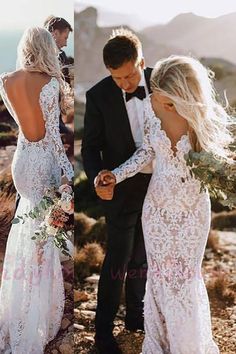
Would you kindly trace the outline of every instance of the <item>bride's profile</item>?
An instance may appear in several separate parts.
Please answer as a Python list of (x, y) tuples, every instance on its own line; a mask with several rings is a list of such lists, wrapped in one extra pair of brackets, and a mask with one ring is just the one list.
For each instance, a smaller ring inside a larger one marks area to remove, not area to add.
[[(20, 200), (15, 215), (22, 215), (28, 212), (39, 203), (45, 192), (45, 188), (53, 186), (60, 187), (63, 172), (63, 178), (71, 181), (73, 177), (73, 168), (66, 155), (59, 132), (59, 117), (62, 103), (66, 94), (66, 86), (60, 69), (55, 41), (47, 30), (39, 27), (26, 29), (18, 46), (18, 69), (10, 73), (3, 73), (0, 77), (0, 93), (7, 108), (19, 127), (18, 141), (12, 164), (12, 175), (15, 187), (20, 196)], [(64, 293), (63, 280), (58, 248), (54, 246), (53, 240), (49, 237), (44, 243), (37, 242), (31, 239), (41, 220), (28, 218), (25, 222), (12, 225), (8, 238), (3, 268), (0, 292), (0, 353), (25, 354), (39, 354), (44, 352), (45, 345), (55, 337), (60, 327), (64, 306)]]

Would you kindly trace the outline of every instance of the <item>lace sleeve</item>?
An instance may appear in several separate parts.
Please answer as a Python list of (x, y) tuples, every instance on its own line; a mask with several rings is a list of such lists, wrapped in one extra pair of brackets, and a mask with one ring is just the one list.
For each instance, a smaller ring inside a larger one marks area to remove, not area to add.
[(59, 99), (59, 83), (54, 77), (51, 81), (52, 84), (50, 86), (49, 84), (45, 85), (45, 89), (41, 91), (40, 98), (40, 103), (43, 110), (46, 124), (46, 128), (52, 140), (52, 148), (53, 150), (59, 165), (62, 169), (66, 177), (71, 181), (74, 175), (74, 173), (72, 165), (68, 159), (61, 139), (59, 128), (59, 118), (60, 114)]
[(133, 176), (140, 171), (147, 165), (155, 158), (155, 152), (151, 144), (150, 139), (150, 135), (151, 125), (150, 118), (147, 116), (145, 120), (144, 127), (144, 137), (142, 146), (136, 150), (134, 154), (125, 162), (118, 167), (111, 171), (116, 176), (116, 185), (124, 180)]

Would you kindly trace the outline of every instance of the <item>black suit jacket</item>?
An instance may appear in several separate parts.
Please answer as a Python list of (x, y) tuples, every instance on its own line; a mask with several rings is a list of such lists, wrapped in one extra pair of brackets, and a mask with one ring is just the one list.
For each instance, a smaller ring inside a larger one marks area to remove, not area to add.
[(68, 57), (67, 57), (66, 53), (62, 50), (60, 50), (58, 57), (59, 60), (62, 67), (62, 72), (64, 76), (66, 82), (70, 85), (70, 76), (68, 67), (69, 63)]
[[(86, 95), (86, 109), (84, 123), (84, 134), (82, 142), (82, 156), (85, 171), (91, 183), (92, 183), (100, 170), (105, 169), (111, 170), (123, 163), (133, 154), (136, 149), (132, 134), (128, 116), (121, 89), (117, 86), (111, 76), (102, 80), (88, 91)], [(147, 86), (150, 93), (150, 78), (152, 69), (148, 68), (144, 70)]]

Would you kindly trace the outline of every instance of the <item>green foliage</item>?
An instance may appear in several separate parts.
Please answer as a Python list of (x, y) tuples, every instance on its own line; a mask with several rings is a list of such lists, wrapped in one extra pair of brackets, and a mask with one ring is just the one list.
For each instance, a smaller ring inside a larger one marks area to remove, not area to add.
[[(185, 157), (187, 164), (190, 168), (191, 174), (197, 179), (201, 182), (201, 191), (208, 189), (211, 196), (215, 199), (221, 204), (230, 208), (231, 209), (236, 207), (236, 163), (230, 163), (225, 159), (221, 159), (217, 158), (214, 154), (203, 151), (199, 153), (195, 152), (191, 150)], [(235, 150), (235, 146), (231, 145), (232, 150)]]

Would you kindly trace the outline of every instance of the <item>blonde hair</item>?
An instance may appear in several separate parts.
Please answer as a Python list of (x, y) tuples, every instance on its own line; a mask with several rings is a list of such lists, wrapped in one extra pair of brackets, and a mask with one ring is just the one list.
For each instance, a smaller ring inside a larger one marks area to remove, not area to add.
[(63, 74), (62, 74), (59, 60), (57, 56), (58, 54), (58, 49), (54, 40), (50, 32), (44, 28), (38, 27), (30, 27), (24, 31), (23, 35), (19, 43), (17, 51), (17, 68), (32, 72), (39, 72), (44, 73), (52, 77), (56, 77), (58, 79), (60, 86), (61, 102), (61, 106), (62, 112), (66, 105), (66, 96), (70, 96), (70, 90), (69, 85), (65, 82)]
[(213, 86), (214, 73), (206, 68), (197, 60), (191, 57), (173, 55), (157, 62), (151, 76), (151, 87), (153, 91), (157, 90), (161, 94), (171, 99), (173, 102), (177, 112), (188, 121), (190, 141), (193, 149), (196, 151), (204, 150), (212, 153), (220, 157), (227, 158), (231, 153), (228, 148), (229, 144), (233, 142), (233, 136), (229, 129), (229, 125), (232, 124), (232, 119), (227, 113), (225, 109), (216, 100), (216, 93)]

